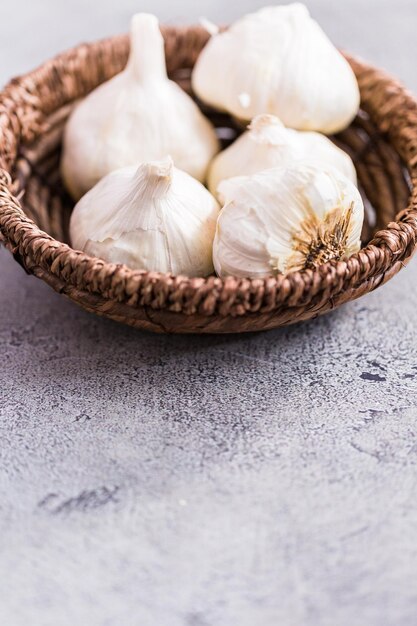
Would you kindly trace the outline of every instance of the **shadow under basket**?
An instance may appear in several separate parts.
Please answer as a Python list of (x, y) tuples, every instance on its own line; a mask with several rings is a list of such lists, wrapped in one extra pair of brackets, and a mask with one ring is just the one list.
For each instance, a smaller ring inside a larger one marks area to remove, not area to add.
[[(68, 224), (73, 204), (63, 188), (59, 172), (61, 142), (64, 125), (74, 103), (124, 68), (130, 47), (126, 35), (74, 48), (49, 61), (28, 75), (12, 80), (0, 95), (0, 239), (26, 271), (37, 276), (87, 310), (136, 327), (161, 332), (194, 333), (221, 333), (265, 330), (315, 317), (380, 286), (400, 270), (411, 257), (415, 249), (417, 230), (417, 102), (400, 84), (379, 70), (348, 57), (359, 82), (361, 94), (361, 111), (351, 127), (332, 139), (351, 155), (355, 163), (367, 211), (363, 234), (363, 248), (346, 261), (332, 261), (317, 268), (264, 279), (197, 278), (131, 270), (127, 266), (110, 264), (72, 249), (68, 244)], [(209, 36), (203, 28), (193, 26), (184, 28), (162, 27), (169, 75), (189, 92), (191, 68)], [(232, 118), (202, 107), (204, 113), (214, 122), (225, 146), (242, 131)]]

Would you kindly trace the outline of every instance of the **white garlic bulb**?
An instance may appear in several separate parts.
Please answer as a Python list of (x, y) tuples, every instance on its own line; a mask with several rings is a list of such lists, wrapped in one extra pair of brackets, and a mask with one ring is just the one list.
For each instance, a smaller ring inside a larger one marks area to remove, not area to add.
[(356, 185), (357, 181), (356, 172), (352, 161), (349, 155), (332, 143), (328, 138), (321, 134), (313, 131), (298, 131), (286, 128), (277, 117), (268, 114), (264, 114), (255, 117), (246, 131), (230, 146), (215, 157), (210, 165), (208, 177), (208, 185), (211, 192), (216, 194), (219, 183), (223, 180), (240, 175), (250, 175), (260, 171), (274, 167), (288, 166), (298, 161), (308, 161), (325, 168), (331, 166), (336, 168), (340, 171)]
[(213, 272), (212, 247), (219, 207), (215, 199), (203, 185), (186, 173), (174, 167), (172, 160), (169, 156), (164, 161), (143, 163), (139, 167), (131, 166), (111, 172), (98, 183), (77, 203), (71, 216), (70, 229), (71, 242), (74, 248), (113, 263), (124, 263), (131, 268), (197, 276), (205, 276)]
[(346, 60), (333, 45), (319, 26), (310, 16), (307, 8), (298, 2), (287, 6), (266, 7), (237, 21), (226, 31), (213, 36), (202, 51), (196, 63), (192, 77), (193, 89), (202, 101), (244, 120), (249, 120), (261, 113), (270, 113), (278, 116), (286, 126), (302, 130), (315, 130), (329, 134), (346, 128), (358, 112), (360, 98), (359, 89), (354, 73)]
[(106, 174), (116, 169), (146, 161), (162, 159), (170, 153), (176, 166), (201, 181), (205, 179), (208, 163), (219, 148), (215, 130), (190, 97), (174, 82), (167, 78), (164, 51), (164, 41), (155, 16), (147, 14), (137, 14), (131, 20), (131, 50), (126, 69), (97, 88), (76, 106), (66, 125), (63, 144), (62, 174), (66, 186), (74, 198), (78, 199)]
[(219, 276), (224, 277), (230, 275), (242, 278), (262, 278), (273, 275), (315, 267), (328, 261), (345, 259), (360, 249), (360, 238), (364, 212), (363, 202), (357, 188), (336, 169), (323, 170), (313, 166), (302, 164), (287, 168), (274, 168), (246, 177), (236, 177), (223, 181), (219, 187), (226, 204), (219, 215), (213, 249), (214, 266)]

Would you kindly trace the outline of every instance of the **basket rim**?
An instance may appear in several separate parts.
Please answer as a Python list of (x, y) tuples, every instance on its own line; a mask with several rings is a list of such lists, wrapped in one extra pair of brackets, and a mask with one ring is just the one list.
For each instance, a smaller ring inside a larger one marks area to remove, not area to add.
[[(58, 76), (64, 66), (83, 50), (85, 57), (99, 54), (103, 45), (128, 46), (127, 37), (123, 35), (75, 47), (58, 55), (35, 70), (17, 79), (12, 79), (0, 94), (0, 136), (2, 140), (0, 151), (0, 238), (29, 273), (47, 272), (76, 288), (133, 306), (144, 305), (176, 312), (231, 315), (270, 311), (285, 306), (291, 307), (305, 305), (318, 295), (327, 300), (347, 289), (355, 289), (376, 276), (381, 275), (381, 282), (395, 263), (399, 268), (406, 263), (413, 254), (417, 238), (417, 101), (403, 86), (385, 72), (345, 54), (356, 74), (367, 78), (359, 81), (361, 89), (372, 89), (377, 83), (384, 92), (384, 107), (370, 113), (392, 140), (410, 175), (412, 190), (409, 204), (382, 230), (378, 231), (367, 245), (344, 261), (330, 261), (313, 270), (309, 269), (266, 278), (248, 279), (208, 277), (200, 278), (131, 269), (125, 265), (109, 263), (75, 250), (44, 232), (24, 212), (17, 197), (13, 196), (13, 183), (11, 175), (13, 163), (13, 147), (30, 137), (36, 127), (40, 101), (36, 96), (46, 70), (55, 72)], [(201, 32), (201, 27), (190, 26), (178, 28), (185, 38)], [(166, 40), (178, 31), (175, 27), (161, 27)]]

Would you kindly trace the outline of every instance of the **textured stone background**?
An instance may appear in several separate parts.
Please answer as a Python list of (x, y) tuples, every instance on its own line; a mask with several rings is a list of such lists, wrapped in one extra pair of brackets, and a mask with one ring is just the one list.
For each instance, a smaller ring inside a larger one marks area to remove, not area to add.
[[(145, 334), (88, 315), (21, 270), (4, 250), (0, 252), (0, 623), (9, 626), (348, 626), (409, 626), (417, 623), (417, 408), (417, 326), (416, 261), (382, 289), (319, 320), (283, 330), (243, 337), (168, 337)], [(2, 0), (0, 30), (1, 82), (72, 43), (126, 29), (132, 11), (151, 8), (168, 21), (190, 21), (202, 14), (223, 21), (261, 3), (181, 2), (111, 2)], [(417, 92), (417, 6), (414, 0), (317, 0), (309, 5), (336, 42), (393, 71)]]

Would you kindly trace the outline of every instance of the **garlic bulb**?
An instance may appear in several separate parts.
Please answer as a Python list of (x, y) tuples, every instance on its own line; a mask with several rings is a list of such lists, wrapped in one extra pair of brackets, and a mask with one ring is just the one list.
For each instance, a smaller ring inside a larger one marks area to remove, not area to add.
[(286, 128), (278, 118), (267, 113), (254, 118), (247, 130), (230, 146), (215, 157), (210, 166), (208, 177), (208, 186), (212, 193), (216, 194), (219, 183), (223, 180), (239, 175), (249, 175), (267, 169), (280, 166), (288, 166), (298, 161), (309, 161), (324, 167), (333, 166), (340, 171), (356, 185), (357, 181), (356, 172), (352, 161), (348, 154), (333, 144), (328, 138), (321, 134), (313, 131), (298, 131)]
[(348, 63), (332, 44), (320, 27), (310, 16), (307, 8), (298, 2), (287, 6), (266, 7), (235, 22), (228, 30), (212, 37), (202, 51), (195, 66), (192, 77), (193, 89), (202, 101), (244, 120), (249, 120), (260, 113), (270, 113), (278, 116), (286, 126), (302, 130), (313, 130), (329, 133), (337, 132), (348, 126), (358, 111), (360, 98), (358, 86), (354, 73)]
[(67, 124), (64, 137), (64, 149), (61, 169), (65, 185), (76, 200), (106, 174), (118, 168), (151, 160), (158, 160), (170, 153), (176, 166), (202, 181), (205, 177), (208, 163), (219, 148), (216, 133), (210, 122), (205, 118), (191, 98), (175, 83), (167, 78), (164, 51), (164, 43), (156, 17), (148, 14), (138, 14), (133, 17), (131, 25), (131, 50), (126, 69), (90, 93), (74, 110)]
[(219, 207), (215, 199), (203, 185), (186, 173), (174, 167), (172, 160), (169, 156), (164, 161), (143, 163), (139, 167), (131, 166), (114, 171), (106, 176), (77, 203), (71, 217), (70, 228), (71, 241), (74, 248), (113, 263), (124, 263), (131, 268), (198, 276), (204, 276), (213, 272), (212, 247)]
[(221, 182), (219, 189), (226, 203), (219, 216), (213, 250), (214, 267), (219, 276), (224, 277), (228, 275), (244, 278), (262, 278), (272, 275), (315, 267), (328, 261), (345, 259), (360, 249), (360, 238), (364, 212), (363, 203), (358, 190), (345, 176), (335, 169), (322, 170), (310, 165), (300, 165), (287, 168), (274, 168), (246, 177), (237, 177)]

